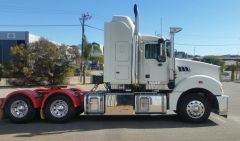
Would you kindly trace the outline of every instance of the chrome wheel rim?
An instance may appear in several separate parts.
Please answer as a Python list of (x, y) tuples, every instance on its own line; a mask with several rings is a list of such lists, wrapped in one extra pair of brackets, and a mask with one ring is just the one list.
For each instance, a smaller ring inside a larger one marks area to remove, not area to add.
[(66, 116), (66, 115), (68, 112), (68, 105), (65, 101), (61, 100), (55, 100), (55, 102), (54, 100), (50, 106), (50, 111), (53, 116), (57, 118), (61, 118), (65, 116)]
[(190, 118), (196, 118), (194, 119), (200, 118), (204, 115), (205, 111), (205, 109), (204, 105), (201, 101), (195, 100), (191, 101), (190, 101), (187, 106), (186, 109), (188, 116), (192, 117)]
[(11, 113), (14, 117), (18, 118), (22, 118), (26, 116), (28, 112), (28, 106), (26, 102), (22, 100), (18, 100), (14, 101), (11, 105)]

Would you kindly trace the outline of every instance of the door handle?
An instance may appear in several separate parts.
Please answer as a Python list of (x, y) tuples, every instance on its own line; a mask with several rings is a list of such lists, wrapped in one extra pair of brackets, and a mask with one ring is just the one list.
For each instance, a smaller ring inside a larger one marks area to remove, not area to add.
[(145, 77), (146, 78), (150, 78), (150, 74), (146, 74)]
[(158, 66), (162, 66), (162, 63), (159, 63)]

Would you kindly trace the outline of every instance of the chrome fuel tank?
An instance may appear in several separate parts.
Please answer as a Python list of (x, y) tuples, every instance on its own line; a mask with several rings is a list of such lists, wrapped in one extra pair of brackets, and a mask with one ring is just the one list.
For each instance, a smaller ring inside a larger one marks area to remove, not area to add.
[(104, 108), (105, 98), (104, 93), (100, 92), (93, 92), (86, 94), (84, 98), (84, 113), (87, 114), (104, 114), (105, 112), (105, 106)]
[(85, 101), (84, 108), (85, 114), (95, 114), (116, 115), (124, 115), (143, 114), (162, 114), (166, 113), (167, 107), (166, 96), (167, 95), (154, 92), (144, 93), (113, 93), (95, 92), (91, 92), (85, 95)]
[(110, 115), (130, 115), (134, 114), (134, 94), (132, 93), (107, 93), (105, 96), (106, 103), (105, 104), (105, 114)]
[(157, 114), (166, 113), (167, 107), (166, 99), (166, 95), (165, 94), (153, 93), (140, 93), (136, 95), (135, 96), (135, 113), (138, 114)]

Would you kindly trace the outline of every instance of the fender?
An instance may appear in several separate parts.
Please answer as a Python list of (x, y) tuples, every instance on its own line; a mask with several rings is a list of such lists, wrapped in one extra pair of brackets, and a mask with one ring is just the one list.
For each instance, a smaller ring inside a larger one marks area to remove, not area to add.
[(75, 107), (78, 107), (81, 103), (81, 94), (75, 93), (74, 92), (74, 91), (66, 89), (60, 89), (56, 90), (53, 90), (47, 94), (45, 95), (44, 96), (41, 107), (42, 110), (45, 106), (45, 104), (49, 97), (53, 96), (54, 95), (58, 95), (60, 94), (65, 95), (70, 98), (73, 103), (74, 108)]
[(34, 108), (39, 108), (41, 106), (42, 96), (35, 92), (36, 91), (26, 90), (17, 90), (19, 91), (15, 91), (7, 95), (7, 97), (5, 98), (1, 107), (2, 108), (4, 107), (6, 103), (9, 99), (10, 98), (13, 96), (20, 95), (26, 96), (27, 97), (32, 101)]
[(172, 110), (176, 110), (177, 106), (177, 103), (180, 96), (185, 92), (191, 89), (197, 88), (201, 88), (207, 90), (213, 94), (217, 96), (217, 95), (221, 95), (223, 94), (222, 85), (219, 81), (211, 77), (204, 75), (195, 75), (191, 76), (179, 81), (174, 89), (170, 94), (170, 98), (169, 100), (170, 104), (170, 109)]
[(69, 88), (70, 90), (76, 92), (80, 94), (80, 106), (81, 108), (84, 104), (84, 95), (89, 92), (81, 88)]
[(77, 91), (83, 94), (84, 93), (88, 92), (87, 91), (81, 88), (69, 88), (70, 90)]

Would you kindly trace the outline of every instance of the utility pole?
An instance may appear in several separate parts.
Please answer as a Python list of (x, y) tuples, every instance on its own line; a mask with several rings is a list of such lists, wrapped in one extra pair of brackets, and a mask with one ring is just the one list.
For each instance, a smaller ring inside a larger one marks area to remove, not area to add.
[[(82, 84), (85, 84), (85, 79), (86, 81), (85, 76), (86, 78), (85, 71), (86, 67), (85, 66), (85, 62), (83, 61), (84, 57), (83, 58), (84, 49), (84, 45), (85, 29), (85, 23), (86, 21), (91, 19), (92, 15), (91, 17), (88, 13), (84, 13), (79, 19), (82, 27), (82, 38), (81, 53), (81, 59), (82, 57), (80, 66), (81, 68), (80, 67), (81, 71), (80, 76), (80, 81), (84, 83)], [(82, 79), (83, 77), (83, 81)]]

